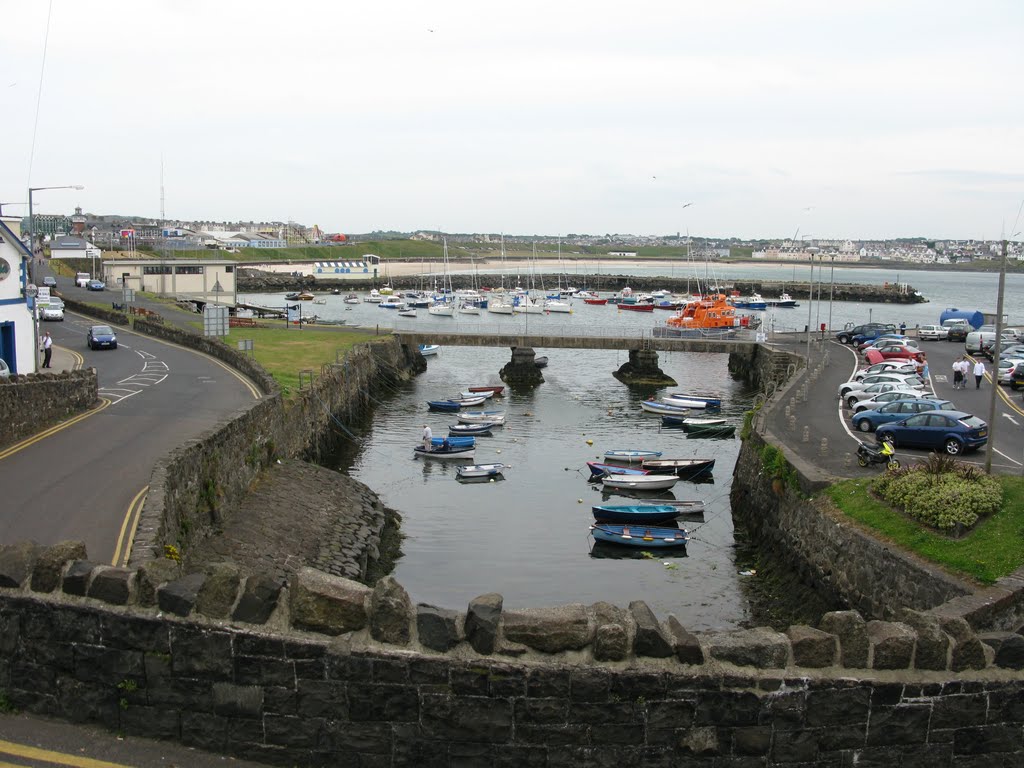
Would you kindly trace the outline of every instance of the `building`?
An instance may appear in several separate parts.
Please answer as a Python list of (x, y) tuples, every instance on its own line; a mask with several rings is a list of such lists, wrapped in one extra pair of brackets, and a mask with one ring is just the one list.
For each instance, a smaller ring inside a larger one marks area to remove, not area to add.
[(12, 373), (25, 374), (35, 372), (38, 364), (36, 330), (31, 299), (26, 298), (26, 289), (29, 284), (29, 270), (31, 255), (27, 247), (20, 239), (20, 218), (0, 216), (0, 357), (6, 362)]
[(126, 285), (131, 289), (151, 292), (170, 297), (234, 305), (237, 300), (235, 262), (226, 260), (169, 259), (110, 259), (103, 262), (103, 280), (110, 289)]

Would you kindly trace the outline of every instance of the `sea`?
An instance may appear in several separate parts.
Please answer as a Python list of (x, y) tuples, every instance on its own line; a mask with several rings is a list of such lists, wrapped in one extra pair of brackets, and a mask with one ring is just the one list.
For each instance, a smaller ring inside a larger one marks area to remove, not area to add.
[[(369, 486), (402, 515), (400, 554), (393, 574), (415, 601), (460, 610), (476, 595), (498, 591), (509, 608), (606, 601), (623, 606), (642, 599), (660, 616), (675, 615), (688, 629), (705, 630), (815, 622), (822, 612), (838, 608), (802, 583), (786, 564), (768, 559), (733, 518), (728, 497), (740, 439), (699, 439), (661, 425), (660, 417), (641, 411), (641, 400), (675, 391), (719, 397), (728, 422), (739, 425), (756, 392), (729, 375), (725, 354), (659, 352), (660, 367), (677, 381), (676, 388), (627, 387), (611, 376), (628, 358), (627, 351), (535, 350), (550, 359), (541, 385), (488, 401), (485, 406), (506, 412), (506, 426), (478, 439), (475, 463), (504, 463), (510, 467), (494, 482), (457, 481), (454, 463), (413, 458), (425, 423), (437, 437), (445, 435), (455, 416), (428, 411), (427, 401), (452, 397), (471, 386), (502, 385), (498, 372), (511, 357), (508, 348), (446, 347), (428, 359), (427, 371), (406, 384), (375, 390), (373, 420), (343, 426), (349, 442), (336, 466)], [(703, 500), (704, 516), (678, 522), (692, 537), (684, 551), (633, 549), (595, 542), (590, 535), (593, 504), (634, 504), (637, 498), (606, 493), (590, 480), (586, 461), (601, 461), (606, 450), (659, 450), (665, 458), (715, 458), (711, 482), (679, 482), (673, 490), (646, 499)], [(827, 322), (833, 329), (870, 320), (908, 325), (935, 323), (946, 307), (994, 313), (998, 274), (836, 268), (835, 283), (906, 282), (929, 301), (911, 306), (829, 301), (832, 271), (827, 267), (814, 277), (816, 299), (795, 308), (758, 312), (767, 331), (781, 333)], [(404, 319), (373, 304), (345, 305), (340, 296), (325, 296), (302, 308), (326, 320), (375, 329), (439, 327), (448, 330), (538, 329), (550, 333), (600, 333), (607, 329), (644, 335), (671, 313), (634, 313), (575, 301), (570, 315), (463, 315)], [(735, 279), (771, 279), (806, 285), (810, 279), (808, 265), (717, 265), (713, 279), (722, 284)], [(1006, 307), (1019, 311), (1024, 275), (1006, 276)], [(283, 306), (284, 294), (241, 295), (238, 301), (270, 306)], [(631, 274), (678, 277), (660, 265), (632, 269)]]

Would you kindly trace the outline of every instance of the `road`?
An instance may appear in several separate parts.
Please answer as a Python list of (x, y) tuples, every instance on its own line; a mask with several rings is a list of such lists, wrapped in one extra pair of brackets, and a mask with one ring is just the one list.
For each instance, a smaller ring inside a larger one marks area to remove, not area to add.
[(199, 353), (118, 328), (117, 350), (88, 350), (85, 341), (86, 329), (98, 321), (68, 312), (65, 321), (44, 323), (57, 344), (81, 353), (85, 367), (96, 367), (103, 404), (82, 419), (0, 451), (0, 487), (4, 488), (0, 525), (0, 542), (36, 541), (44, 545), (66, 540), (84, 540), (91, 560), (121, 565), (127, 562), (132, 531), (142, 504), (154, 463), (171, 449), (202, 433), (223, 417), (259, 396), (254, 386), (232, 368)]

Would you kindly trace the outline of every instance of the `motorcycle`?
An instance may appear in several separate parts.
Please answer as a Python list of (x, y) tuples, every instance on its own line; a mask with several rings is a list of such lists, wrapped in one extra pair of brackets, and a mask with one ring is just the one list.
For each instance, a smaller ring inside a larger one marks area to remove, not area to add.
[(862, 467), (866, 467), (872, 464), (885, 464), (889, 470), (899, 469), (901, 465), (899, 461), (895, 456), (895, 450), (892, 442), (887, 440), (873, 446), (860, 442), (857, 452), (857, 456), (858, 464)]

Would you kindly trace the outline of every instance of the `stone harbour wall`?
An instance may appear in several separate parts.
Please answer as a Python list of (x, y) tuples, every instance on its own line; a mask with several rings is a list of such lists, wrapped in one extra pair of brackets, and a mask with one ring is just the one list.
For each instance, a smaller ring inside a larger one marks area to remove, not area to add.
[(0, 379), (0, 447), (12, 444), (37, 433), (43, 429), (95, 406), (99, 401), (96, 369), (90, 369), (63, 372), (14, 375), (7, 379)]
[(183, 577), (168, 559), (127, 570), (85, 561), (83, 545), (68, 543), (44, 549), (25, 544), (0, 547), (0, 688), (11, 707), (279, 765), (461, 766), (466, 765), (703, 765), (721, 767), (804, 765), (1017, 765), (1024, 759), (1024, 636), (1007, 632), (976, 635), (964, 619), (907, 610), (901, 622), (864, 621), (855, 611), (826, 614), (819, 627), (692, 634), (671, 617), (660, 621), (642, 601), (623, 608), (605, 604), (505, 611), (500, 594), (481, 595), (462, 613), (411, 603), (405, 589), (387, 577), (372, 588), (305, 568), (284, 584), (223, 565)]

